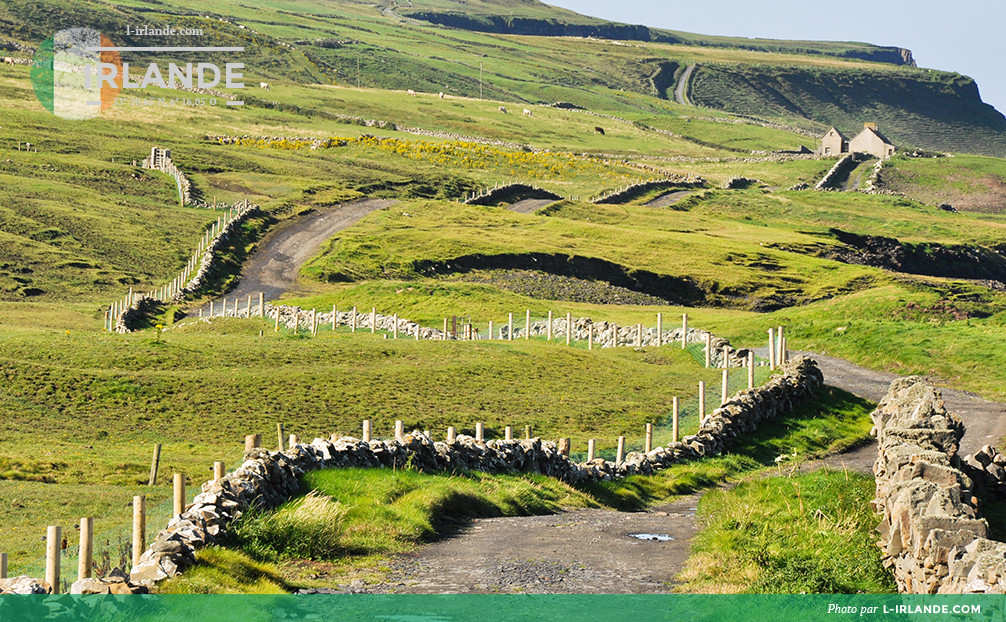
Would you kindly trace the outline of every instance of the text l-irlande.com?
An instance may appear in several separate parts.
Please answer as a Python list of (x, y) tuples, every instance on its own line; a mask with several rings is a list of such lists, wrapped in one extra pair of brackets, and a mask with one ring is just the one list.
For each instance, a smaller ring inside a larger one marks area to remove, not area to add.
[[(142, 79), (138, 83), (131, 78), (129, 63), (122, 63), (121, 88), (140, 89), (150, 86), (156, 86), (173, 89), (182, 87), (207, 89), (217, 86), (221, 80), (220, 67), (213, 63), (197, 63), (194, 68), (192, 63), (187, 63), (183, 67), (171, 62), (168, 67), (168, 78), (166, 82), (157, 63), (149, 63)], [(91, 89), (97, 76), (98, 82), (97, 87), (107, 86), (111, 88), (118, 88), (119, 68), (117, 64), (101, 62), (84, 66), (85, 87)], [(243, 79), (243, 63), (226, 63), (224, 70), (224, 87), (235, 89), (244, 88), (244, 83), (235, 81)]]

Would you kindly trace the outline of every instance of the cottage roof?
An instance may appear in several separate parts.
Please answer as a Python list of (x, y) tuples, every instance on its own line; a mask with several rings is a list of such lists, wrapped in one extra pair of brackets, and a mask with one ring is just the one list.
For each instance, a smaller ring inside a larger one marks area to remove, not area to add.
[(871, 133), (881, 140), (885, 145), (893, 147), (896, 146), (878, 131), (878, 130), (871, 127), (866, 127), (852, 140), (855, 140), (867, 133)]

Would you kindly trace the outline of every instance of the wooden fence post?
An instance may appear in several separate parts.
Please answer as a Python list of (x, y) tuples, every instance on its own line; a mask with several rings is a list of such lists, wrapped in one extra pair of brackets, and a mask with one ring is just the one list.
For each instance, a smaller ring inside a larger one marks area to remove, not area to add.
[(507, 341), (513, 341), (513, 313), (508, 313), (508, 332)]
[(449, 426), (447, 429), (447, 434), (446, 443), (454, 443), (456, 439), (456, 431), (454, 426)]
[(493, 321), (491, 320), (489, 321), (488, 330), (488, 339), (492, 340), (494, 338), (493, 335)]
[(394, 339), (398, 339), (398, 315), (396, 312), (393, 316), (393, 337)]
[(222, 479), (225, 475), (225, 463), (222, 461), (215, 461), (213, 466), (214, 480), (215, 481)]
[(252, 296), (250, 293), (247, 297), (246, 310), (246, 318), (253, 318), (252, 307)]
[(783, 360), (783, 350), (784, 330), (784, 326), (777, 326), (776, 340), (777, 348), (776, 353), (776, 357), (777, 365), (782, 365), (784, 361)]
[(186, 492), (185, 477), (184, 473), (174, 473), (173, 480), (173, 516), (179, 516), (184, 512), (186, 503)]
[(264, 305), (264, 292), (259, 292), (259, 297), (258, 314), (260, 318), (265, 318)]
[(525, 340), (529, 340), (530, 336), (530, 310), (527, 308), (525, 318)]
[(508, 425), (509, 426), (505, 426), (504, 432), (505, 436), (504, 440), (508, 441), (512, 441), (513, 440), (512, 433), (512, 427)]
[(699, 381), (698, 386), (699, 412), (699, 418), (700, 426), (704, 423), (706, 410), (705, 411), (706, 401), (706, 390), (704, 381)]
[(352, 309), (351, 324), (351, 332), (354, 333), (356, 332), (357, 324), (357, 308), (355, 305)]
[(371, 316), (371, 332), (373, 335), (376, 331), (376, 307), (372, 307)]
[(525, 439), (529, 441), (532, 437), (532, 426), (530, 425), (526, 425), (525, 428)]
[(656, 345), (661, 347), (663, 342), (662, 339), (662, 313), (657, 312), (657, 323), (656, 327), (657, 335), (657, 341)]
[(704, 349), (705, 361), (705, 368), (709, 368), (711, 365), (711, 334), (707, 332), (704, 336), (705, 345)]
[(47, 528), (46, 543), (46, 553), (45, 582), (51, 586), (51, 593), (56, 594), (60, 593), (60, 557), (62, 534), (61, 526), (50, 526)]
[(588, 439), (587, 456), (587, 462), (593, 461), (595, 457), (596, 443), (595, 439)]
[(688, 314), (684, 313), (682, 317), (682, 327), (681, 346), (682, 350), (686, 348), (688, 327)]
[(780, 341), (780, 364), (784, 364), (788, 362), (787, 339), (786, 337), (782, 337)]
[(774, 370), (776, 365), (775, 358), (775, 353), (776, 347), (774, 335), (774, 329), (770, 328), (769, 327), (768, 331), (769, 351), (769, 358), (770, 370)]
[(300, 443), (299, 435), (295, 434), (289, 434), (288, 448), (291, 449)]
[(567, 319), (566, 317), (567, 322), (566, 329), (566, 345), (570, 345), (571, 341), (572, 325), (571, 313), (567, 313)]
[(551, 310), (549, 310), (547, 320), (547, 341), (552, 341), (552, 330), (553, 314)]
[(672, 399), (672, 442), (678, 442), (679, 433), (679, 398), (675, 395)]
[(285, 429), (283, 423), (277, 423), (277, 431), (278, 451), (284, 451)]
[(132, 566), (135, 567), (139, 564), (140, 559), (145, 549), (145, 529), (146, 507), (146, 499), (144, 495), (133, 496), (133, 515), (132, 548)]
[(755, 365), (754, 355), (754, 351), (749, 351), (747, 359), (748, 375), (748, 389), (753, 389), (754, 385), (755, 370), (754, 363)]
[(80, 531), (78, 565), (78, 580), (91, 577), (93, 562), (93, 544), (94, 522), (94, 518), (80, 518)]
[(475, 440), (480, 442), (484, 441), (484, 426), (482, 422), (477, 422), (475, 430)]
[(725, 367), (722, 371), (721, 405), (726, 403), (728, 399), (728, 395), (729, 387), (728, 389), (729, 377), (729, 369)]
[(725, 345), (722, 349), (723, 368), (729, 368), (729, 347)]
[(399, 442), (404, 442), (404, 426), (403, 421), (399, 420), (395, 420), (395, 440)]
[(8, 553), (0, 553), (0, 579), (4, 579), (7, 578), (8, 564)]
[(593, 325), (591, 324), (589, 325), (588, 326), (588, 350), (590, 351), (592, 350), (593, 340)]
[(369, 443), (371, 440), (371, 420), (364, 420), (362, 423), (362, 440)]
[(448, 320), (445, 316), (443, 326), (443, 335), (442, 339), (447, 341), (448, 337)]
[(336, 305), (333, 305), (332, 310), (332, 330), (335, 331), (338, 325), (338, 310)]
[(274, 331), (278, 333), (279, 329), (280, 321), (280, 311), (278, 307), (276, 309), (276, 313)]
[(149, 478), (148, 482), (148, 486), (153, 486), (155, 483), (158, 471), (160, 454), (161, 454), (161, 443), (156, 443), (154, 447)]
[(211, 319), (214, 315), (214, 301), (210, 299), (209, 306), (209, 316)]
[(571, 451), (571, 439), (567, 437), (559, 438), (558, 445), (558, 450), (560, 454), (565, 456), (569, 458)]
[(261, 434), (252, 434), (250, 435), (246, 435), (245, 440), (245, 451), (247, 452), (251, 450), (259, 447), (261, 442)]
[(644, 453), (648, 453), (652, 451), (653, 431), (653, 423), (646, 423), (645, 428), (645, 432)]
[(625, 436), (619, 436), (617, 441), (616, 460), (616, 464), (620, 464), (624, 461), (625, 443)]

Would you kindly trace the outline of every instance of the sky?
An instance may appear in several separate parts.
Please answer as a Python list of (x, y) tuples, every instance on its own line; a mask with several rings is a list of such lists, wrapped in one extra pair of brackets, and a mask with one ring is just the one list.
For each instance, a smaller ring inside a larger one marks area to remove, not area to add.
[(1006, 48), (1006, 0), (848, 0), (824, 3), (818, 0), (544, 0), (549, 4), (614, 21), (703, 34), (779, 39), (858, 41), (910, 49), (920, 67), (958, 72), (976, 79), (983, 100), (1006, 114), (1006, 70), (1001, 59)]

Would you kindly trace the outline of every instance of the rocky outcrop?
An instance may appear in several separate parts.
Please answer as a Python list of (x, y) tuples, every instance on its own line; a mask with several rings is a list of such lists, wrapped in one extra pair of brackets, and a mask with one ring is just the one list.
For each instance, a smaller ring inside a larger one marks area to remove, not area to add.
[(129, 575), (132, 583), (149, 587), (194, 565), (196, 549), (226, 540), (228, 524), (251, 508), (268, 508), (277, 506), (300, 492), (300, 477), (309, 470), (340, 467), (409, 468), (446, 471), (467, 470), (494, 473), (540, 473), (574, 484), (618, 478), (638, 473), (651, 473), (678, 462), (722, 453), (737, 438), (753, 431), (761, 421), (789, 410), (822, 385), (823, 378), (815, 362), (803, 356), (785, 365), (777, 376), (761, 387), (739, 392), (707, 417), (696, 434), (644, 454), (632, 451), (618, 464), (599, 459), (580, 465), (569, 460), (554, 442), (538, 439), (481, 441), (460, 434), (451, 442), (436, 442), (418, 429), (400, 439), (364, 441), (353, 437), (316, 438), (309, 444), (296, 444), (284, 452), (250, 449), (240, 467), (218, 480), (208, 481), (183, 513), (172, 518), (166, 529), (160, 531)]
[(972, 495), (974, 482), (964, 471), (958, 451), (965, 427), (959, 418), (946, 410), (940, 391), (916, 377), (894, 380), (888, 393), (872, 414), (879, 447), (879, 455), (874, 467), (876, 478), (876, 497), (871, 506), (883, 516), (879, 528), (885, 566), (892, 568), (900, 592), (916, 594), (1006, 593), (1006, 544), (987, 539), (988, 523), (979, 516), (976, 497)]

